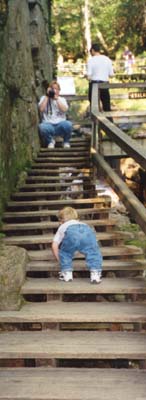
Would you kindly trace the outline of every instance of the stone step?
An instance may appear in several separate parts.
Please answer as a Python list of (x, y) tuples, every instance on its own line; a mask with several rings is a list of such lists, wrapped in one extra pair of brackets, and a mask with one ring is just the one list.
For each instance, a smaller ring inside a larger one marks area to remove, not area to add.
[(74, 207), (82, 205), (84, 205), (86, 208), (88, 203), (89, 205), (93, 204), (95, 205), (97, 204), (101, 206), (102, 203), (103, 207), (105, 206), (103, 205), (107, 205), (109, 206), (111, 200), (109, 196), (103, 196), (105, 197), (100, 196), (99, 197), (84, 199), (77, 199), (57, 200), (44, 200), (24, 201), (9, 201), (7, 205), (7, 206), (11, 208), (11, 209), (22, 208), (24, 207), (26, 211), (27, 206), (28, 207), (35, 207), (33, 208), (42, 207), (48, 207), (52, 206), (54, 210), (54, 206), (55, 207), (61, 208), (66, 206), (70, 206)]
[[(124, 260), (116, 260), (112, 259), (114, 260), (103, 260), (103, 271), (130, 271), (128, 272), (135, 271), (142, 271), (146, 270), (146, 261), (144, 260), (128, 260), (130, 261)], [(39, 261), (35, 260), (37, 261), (31, 261), (27, 263), (26, 270), (29, 271), (47, 271), (49, 272), (60, 271), (59, 264), (55, 261)], [(83, 260), (74, 260), (73, 263), (73, 270), (76, 271), (86, 271), (85, 261)]]
[(0, 359), (36, 359), (40, 358), (45, 359), (99, 359), (117, 359), (142, 360), (146, 359), (146, 333), (129, 332), (87, 331), (58, 331), (49, 330), (45, 331), (39, 331), (35, 332), (23, 331), (19, 332), (17, 331), (1, 333), (0, 338)]
[[(32, 230), (36, 230), (34, 229), (40, 230), (57, 229), (59, 226), (59, 221), (55, 221), (55, 222), (47, 220), (39, 222), (22, 223), (8, 224), (3, 224), (2, 228), (2, 232), (14, 231), (15, 230), (19, 231), (28, 230), (26, 231)], [(83, 221), (87, 223), (87, 224), (93, 227), (102, 227), (104, 228), (109, 227), (107, 228), (116, 226), (116, 220), (114, 219), (109, 219), (87, 220), (89, 219)]]
[(80, 323), (86, 323), (90, 324), (97, 323), (133, 323), (131, 324), (140, 323), (146, 323), (146, 304), (118, 302), (72, 302), (58, 301), (55, 300), (47, 302), (28, 302), (22, 305), (21, 309), (18, 311), (0, 311), (0, 323), (9, 323), (13, 324), (30, 323), (72, 323), (76, 324)]
[(47, 368), (41, 367), (43, 368), (15, 368), (0, 370), (0, 388), (1, 386), (0, 397), (1, 400), (77, 400), (97, 400), (97, 398), (101, 400), (123, 400), (123, 392), (126, 400), (145, 400), (146, 386), (145, 371), (134, 369), (112, 369), (106, 368), (102, 369), (94, 368)]
[(61, 281), (57, 278), (27, 278), (23, 285), (20, 292), (24, 295), (29, 294), (55, 294), (59, 295), (68, 294), (125, 294), (146, 294), (146, 281), (143, 277), (131, 278), (109, 278), (105, 277), (100, 284), (91, 284), (89, 278), (76, 278), (71, 282), (65, 282)]
[[(47, 244), (52, 243), (52, 242), (54, 235), (53, 233), (47, 233), (47, 234), (20, 236), (11, 236), (3, 238), (3, 242), (8, 245), (18, 245), (22, 246), (29, 245), (34, 245)], [(118, 242), (123, 240), (124, 239), (129, 239), (131, 238), (131, 234), (126, 232), (116, 231), (114, 232), (97, 232), (96, 235), (97, 240), (101, 242)]]
[[(102, 254), (104, 258), (106, 257), (111, 258), (116, 257), (116, 259), (127, 258), (125, 259), (139, 256), (143, 256), (143, 252), (142, 249), (135, 246), (128, 245), (124, 245), (122, 246), (116, 246), (110, 247), (112, 246), (106, 246), (102, 247)], [(28, 253), (30, 261), (33, 260), (47, 260), (49, 261), (53, 259), (54, 261), (54, 258), (50, 249), (45, 249), (43, 250), (29, 250)], [(83, 259), (83, 256), (78, 253), (77, 252), (76, 258)]]

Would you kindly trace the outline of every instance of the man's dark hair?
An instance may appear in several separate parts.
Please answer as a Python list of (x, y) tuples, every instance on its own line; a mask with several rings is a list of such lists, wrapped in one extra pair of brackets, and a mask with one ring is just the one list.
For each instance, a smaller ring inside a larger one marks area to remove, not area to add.
[(96, 52), (99, 52), (100, 51), (100, 47), (99, 44), (95, 43), (94, 42), (91, 46), (90, 52), (92, 49)]

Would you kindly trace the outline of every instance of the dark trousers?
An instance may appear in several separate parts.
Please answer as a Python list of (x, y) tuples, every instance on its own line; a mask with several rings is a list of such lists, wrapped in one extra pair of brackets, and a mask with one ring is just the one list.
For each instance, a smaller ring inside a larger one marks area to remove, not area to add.
[[(100, 99), (102, 103), (103, 109), (103, 111), (111, 111), (110, 100), (110, 95), (108, 87), (107, 89), (100, 89)], [(98, 81), (90, 81), (89, 83), (89, 87), (88, 98), (90, 102), (91, 105), (92, 91), (92, 85), (95, 83), (106, 83), (108, 82)]]

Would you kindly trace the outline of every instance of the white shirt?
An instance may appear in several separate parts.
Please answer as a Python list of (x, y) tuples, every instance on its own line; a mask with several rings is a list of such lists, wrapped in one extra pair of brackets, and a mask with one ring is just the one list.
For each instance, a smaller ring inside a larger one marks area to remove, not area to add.
[[(66, 113), (60, 110), (55, 99), (49, 99), (48, 104), (44, 112), (41, 113), (41, 118), (42, 122), (49, 122), (53, 124), (56, 124), (62, 121), (66, 120)], [(63, 97), (58, 97), (58, 99), (62, 104), (68, 108), (68, 105), (66, 99)], [(40, 106), (43, 101), (45, 97), (46, 96), (42, 96), (40, 100), (38, 105)]]
[(62, 241), (64, 237), (66, 231), (69, 226), (72, 225), (83, 224), (85, 224), (81, 222), (78, 220), (73, 220), (75, 219), (64, 222), (66, 223), (61, 224), (56, 233), (53, 239), (53, 242), (56, 242), (59, 246)]
[(87, 66), (87, 75), (89, 80), (94, 81), (102, 81), (107, 82), (109, 79), (109, 77), (114, 75), (114, 73), (113, 69), (112, 62), (109, 57), (105, 56), (106, 55), (98, 54), (100, 55), (95, 55), (91, 57), (88, 61)]

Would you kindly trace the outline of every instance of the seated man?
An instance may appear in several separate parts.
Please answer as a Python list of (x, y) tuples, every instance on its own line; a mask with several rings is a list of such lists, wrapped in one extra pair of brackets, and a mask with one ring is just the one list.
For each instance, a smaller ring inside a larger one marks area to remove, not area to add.
[(70, 148), (70, 140), (72, 132), (72, 123), (66, 119), (66, 112), (68, 109), (68, 105), (65, 98), (58, 95), (60, 91), (60, 86), (58, 82), (54, 80), (50, 84), (46, 91), (46, 95), (42, 96), (39, 102), (39, 109), (41, 117), (41, 121), (42, 121), (39, 125), (39, 131), (40, 137), (43, 143), (49, 148), (55, 148), (55, 137), (59, 136), (63, 137), (63, 144), (64, 148)]

